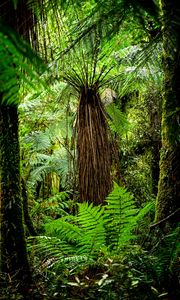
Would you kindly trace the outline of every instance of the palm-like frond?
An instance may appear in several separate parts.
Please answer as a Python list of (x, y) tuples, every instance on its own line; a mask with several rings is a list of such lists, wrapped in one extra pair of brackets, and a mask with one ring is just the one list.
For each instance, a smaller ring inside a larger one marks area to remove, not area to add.
[(125, 115), (113, 102), (112, 104), (108, 105), (106, 109), (110, 117), (108, 120), (109, 126), (112, 132), (118, 133), (119, 135), (120, 136), (121, 136), (127, 132), (130, 126), (126, 116)]
[(55, 153), (56, 154), (49, 155), (41, 154), (37, 154), (37, 159), (31, 162), (31, 167), (32, 169), (30, 175), (29, 181), (29, 185), (33, 187), (39, 182), (42, 182), (48, 174), (53, 173), (57, 174), (57, 175), (61, 176), (63, 184), (64, 183), (65, 183), (67, 172), (68, 174), (68, 165), (67, 158), (65, 157), (63, 158), (59, 156)]
[(162, 85), (163, 76), (162, 69), (162, 59), (160, 54), (162, 47), (159, 36), (156, 41), (152, 43), (148, 43), (143, 46), (142, 45), (130, 46), (119, 51), (115, 53), (116, 61), (119, 66), (114, 78), (112, 86), (114, 89), (118, 91), (119, 96), (123, 97), (125, 95), (132, 92), (137, 91), (143, 91), (147, 89), (147, 85), (149, 86), (154, 85), (158, 90)]
[[(151, 21), (151, 30), (155, 30), (159, 24), (158, 15), (158, 6), (154, 2), (150, 0), (145, 2), (140, 0), (115, 0), (108, 2), (103, 0), (101, 1), (96, 1), (88, 5), (78, 6), (78, 0), (75, 5), (74, 2), (69, 1), (69, 10), (73, 8), (76, 13), (76, 17), (73, 21), (69, 22), (69, 29), (70, 35), (73, 39), (69, 38), (69, 42), (67, 47), (59, 54), (59, 58), (60, 57), (75, 48), (78, 43), (82, 40), (87, 39), (90, 34), (96, 30), (102, 31), (101, 32), (102, 37), (108, 39), (117, 33), (125, 20), (131, 21), (135, 18), (139, 25), (145, 30), (146, 30), (146, 34), (151, 34), (148, 25), (148, 20)], [(77, 3), (76, 9), (74, 8)], [(64, 2), (67, 4), (67, 1)]]
[[(3, 103), (11, 104), (15, 104), (19, 103), (18, 94), (19, 88), (19, 83), (24, 82), (36, 88), (35, 80), (39, 79), (39, 72), (45, 71), (45, 66), (42, 61), (26, 42), (25, 42), (15, 33), (9, 28), (5, 30), (6, 27), (0, 23), (0, 64), (1, 68), (0, 77), (1, 84), (0, 89), (0, 93), (3, 94)], [(40, 80), (40, 84), (44, 84), (42, 80)]]

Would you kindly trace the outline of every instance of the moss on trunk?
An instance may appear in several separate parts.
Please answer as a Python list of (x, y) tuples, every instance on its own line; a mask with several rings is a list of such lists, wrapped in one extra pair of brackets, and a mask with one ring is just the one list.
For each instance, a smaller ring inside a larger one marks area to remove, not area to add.
[(29, 214), (28, 199), (28, 192), (27, 192), (25, 180), (22, 177), (21, 181), (22, 191), (23, 209), (24, 217), (24, 222), (27, 227), (27, 229), (28, 231), (31, 236), (36, 236), (37, 234), (34, 228), (33, 223)]
[[(160, 177), (158, 187), (158, 192), (156, 206), (156, 222), (166, 217), (179, 208), (180, 198), (180, 121), (179, 123), (180, 117), (180, 25), (179, 21), (180, 17), (180, 1), (173, 0), (161, 0), (162, 20), (163, 44), (163, 55), (164, 73), (165, 77), (164, 82), (163, 103), (162, 112), (162, 145), (160, 163)], [(172, 223), (176, 222), (177, 215), (171, 221)]]
[(17, 106), (9, 105), (11, 106), (0, 104), (0, 153), (1, 151), (0, 159), (1, 189), (0, 193), (1, 203), (1, 247), (2, 245), (1, 260), (2, 272), (6, 273), (11, 283), (19, 281), (18, 285), (20, 290), (25, 289), (29, 286), (31, 279), (29, 264), (27, 259), (26, 244), (24, 234), (21, 193), (20, 184), (20, 156), (18, 136), (18, 121)]

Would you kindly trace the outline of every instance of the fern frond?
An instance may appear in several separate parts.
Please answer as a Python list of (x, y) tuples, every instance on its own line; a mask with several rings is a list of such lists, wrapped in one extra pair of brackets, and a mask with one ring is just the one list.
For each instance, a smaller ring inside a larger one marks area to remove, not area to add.
[(25, 136), (24, 141), (26, 143), (27, 143), (31, 144), (31, 148), (34, 149), (36, 149), (36, 151), (44, 151), (51, 147), (51, 141), (49, 135), (48, 136), (45, 132), (39, 131), (35, 131), (37, 132), (34, 132), (29, 135)]
[(94, 206), (94, 208), (92, 202), (90, 205), (87, 203), (83, 203), (79, 204), (79, 210), (78, 217), (77, 219), (79, 224), (82, 229), (83, 234), (81, 240), (78, 244), (80, 248), (79, 247), (78, 253), (88, 255), (88, 257), (93, 257), (100, 249), (104, 244), (105, 246), (105, 238), (104, 217), (104, 208), (100, 206)]
[(64, 240), (62, 240), (56, 237), (42, 236), (37, 236), (36, 238), (32, 237), (28, 237), (28, 249), (30, 253), (32, 259), (34, 254), (38, 255), (42, 260), (42, 262), (40, 266), (41, 270), (53, 267), (54, 268), (56, 269), (65, 265), (66, 268), (70, 265), (74, 264), (75, 265), (86, 262), (88, 259), (86, 255), (76, 255), (76, 248), (72, 245), (71, 245)]
[(60, 176), (64, 185), (65, 181), (66, 175), (68, 172), (68, 165), (67, 158), (62, 158), (55, 154), (49, 155), (41, 154), (37, 154), (34, 160), (35, 161), (31, 160), (32, 171), (31, 172), (28, 184), (32, 187), (32, 188), (36, 186), (37, 182), (42, 182), (46, 176), (47, 174), (54, 173)]
[(1, 85), (0, 87), (0, 91), (3, 95), (3, 103), (9, 104), (13, 104), (17, 105), (19, 102), (18, 92), (19, 90), (19, 83), (24, 82), (36, 89), (35, 81), (38, 80), (39, 83), (44, 85), (42, 80), (39, 77), (38, 72), (41, 72), (45, 70), (45, 66), (42, 61), (26, 42), (21, 39), (19, 35), (10, 28), (6, 26), (0, 21), (0, 65), (1, 69), (0, 78)]
[(135, 208), (133, 196), (125, 189), (120, 187), (114, 182), (114, 188), (112, 192), (108, 196), (106, 199), (107, 205), (106, 204), (105, 217), (107, 230), (108, 234), (107, 239), (108, 239), (108, 243), (112, 249), (116, 250), (121, 247), (122, 247), (128, 242), (134, 238), (134, 236), (131, 232), (134, 226), (134, 218), (137, 213), (137, 209)]
[(79, 203), (78, 221), (82, 228), (88, 229), (95, 228), (98, 224), (103, 223), (103, 218), (104, 208), (100, 206), (93, 206), (93, 203), (89, 204), (86, 202), (84, 203)]
[(127, 132), (129, 128), (129, 123), (125, 114), (121, 112), (119, 108), (113, 103), (110, 105), (108, 105), (106, 109), (110, 117), (110, 120), (108, 120), (109, 125), (111, 130), (114, 132), (119, 134), (120, 136)]
[(63, 265), (67, 271), (67, 267), (73, 268), (74, 269), (78, 267), (79, 267), (80, 264), (83, 265), (88, 261), (89, 264), (89, 260), (87, 256), (85, 255), (70, 255), (72, 256), (67, 256), (59, 259), (58, 261), (57, 259), (55, 266), (54, 265), (55, 269), (55, 270), (61, 268), (61, 270)]
[(105, 215), (107, 230), (108, 236), (107, 234), (108, 243), (112, 249), (116, 250), (128, 245), (130, 241), (137, 237), (133, 234), (133, 231), (137, 225), (138, 221), (139, 221), (149, 212), (152, 207), (153, 203), (149, 203), (143, 208), (138, 212), (138, 209), (135, 207), (134, 198), (126, 189), (119, 187), (115, 182), (113, 191), (109, 195), (106, 200), (108, 204), (106, 206)]
[(68, 242), (76, 244), (81, 240), (82, 236), (82, 230), (75, 224), (76, 218), (77, 217), (70, 216), (72, 217), (68, 217), (69, 222), (66, 221), (66, 217), (55, 220), (49, 223), (45, 224), (45, 227), (46, 233), (50, 235), (51, 236), (55, 236), (62, 240), (66, 240)]
[(74, 253), (74, 247), (72, 246), (64, 240), (62, 240), (57, 237), (42, 236), (38, 236), (36, 237), (29, 237), (28, 240), (28, 248), (33, 252), (38, 252), (42, 257), (46, 257), (50, 258), (51, 257), (58, 258), (66, 256)]
[(83, 254), (88, 256), (88, 259), (96, 257), (100, 250), (104, 248), (105, 244), (105, 240), (106, 234), (104, 226), (102, 224), (98, 224), (94, 229), (88, 231), (84, 231), (83, 234), (82, 238), (78, 245), (79, 247), (78, 252), (79, 254)]
[(180, 223), (178, 223), (176, 228), (172, 230), (172, 232), (167, 235), (163, 237), (159, 240), (159, 236), (158, 238), (158, 242), (154, 248), (153, 251), (157, 256), (158, 258), (157, 262), (156, 269), (158, 275), (161, 280), (168, 274), (172, 274), (177, 271), (179, 262), (180, 250), (180, 244), (179, 240), (180, 234)]

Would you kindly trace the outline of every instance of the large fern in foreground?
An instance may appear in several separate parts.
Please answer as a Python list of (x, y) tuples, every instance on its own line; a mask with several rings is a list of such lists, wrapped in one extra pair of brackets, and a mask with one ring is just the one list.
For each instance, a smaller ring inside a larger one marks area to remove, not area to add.
[(149, 211), (152, 206), (152, 203), (147, 204), (146, 206), (139, 211), (135, 206), (134, 199), (132, 195), (125, 189), (120, 187), (114, 182), (114, 188), (112, 192), (108, 196), (106, 200), (107, 203), (104, 215), (104, 220), (106, 228), (106, 232), (107, 244), (111, 250), (116, 251), (124, 247), (129, 244), (131, 240), (135, 239), (137, 237), (133, 234), (133, 230), (137, 225), (138, 221), (143, 218), (145, 214)]
[(78, 245), (79, 246), (78, 253), (88, 255), (88, 257), (92, 257), (100, 251), (101, 249), (105, 244), (105, 236), (106, 236), (104, 224), (104, 210), (105, 209), (100, 206), (93, 206), (91, 202), (90, 206), (88, 203), (79, 204), (78, 222), (80, 227), (82, 231), (82, 237)]
[[(106, 253), (116, 254), (125, 247), (130, 245), (131, 241), (136, 238), (133, 232), (139, 220), (143, 218), (146, 213), (151, 209), (152, 205), (151, 203), (147, 205), (139, 211), (135, 207), (133, 196), (125, 189), (120, 187), (114, 182), (114, 188), (107, 198), (107, 206), (93, 206), (92, 204), (84, 203), (78, 204), (79, 208), (77, 216), (67, 216), (53, 221), (45, 225), (45, 231), (48, 236), (36, 237), (35, 250), (42, 254), (42, 250), (45, 248), (46, 258), (53, 258), (54, 256), (56, 262), (61, 261), (63, 257), (69, 257), (68, 262), (71, 262), (71, 257), (74, 261), (74, 256), (80, 256), (81, 260), (86, 260), (84, 261), (95, 259), (101, 253)], [(55, 246), (53, 242), (55, 238), (58, 241)]]

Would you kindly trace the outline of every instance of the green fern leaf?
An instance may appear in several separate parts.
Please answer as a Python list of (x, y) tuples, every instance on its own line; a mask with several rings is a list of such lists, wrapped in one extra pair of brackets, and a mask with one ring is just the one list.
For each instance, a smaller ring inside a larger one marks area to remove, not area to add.
[(136, 237), (132, 234), (132, 230), (135, 225), (135, 220), (137, 213), (137, 209), (135, 208), (133, 196), (125, 189), (120, 187), (114, 182), (114, 188), (112, 192), (108, 196), (106, 200), (108, 204), (106, 205), (105, 216), (107, 232), (107, 242), (109, 246), (113, 251), (117, 251), (117, 249), (121, 248), (131, 241)]
[(82, 230), (75, 224), (76, 218), (77, 217), (70, 216), (72, 217), (68, 217), (69, 222), (66, 221), (67, 217), (66, 217), (52, 221), (46, 224), (45, 225), (46, 234), (50, 235), (51, 236), (55, 236), (62, 240), (66, 240), (68, 242), (72, 242), (76, 244), (81, 240), (82, 236)]
[(90, 205), (87, 203), (81, 203), (79, 205), (78, 222), (81, 228), (83, 233), (82, 238), (78, 244), (79, 248), (78, 253), (81, 254), (86, 254), (90, 259), (90, 257), (94, 257), (101, 248), (105, 243), (105, 238), (104, 217), (104, 208), (97, 206), (93, 207), (92, 202)]
[(108, 105), (106, 109), (110, 117), (110, 118), (108, 121), (110, 128), (113, 132), (117, 133), (121, 136), (127, 132), (130, 126), (129, 122), (128, 122), (127, 118), (123, 112), (121, 112), (119, 108), (113, 103), (110, 105)]

